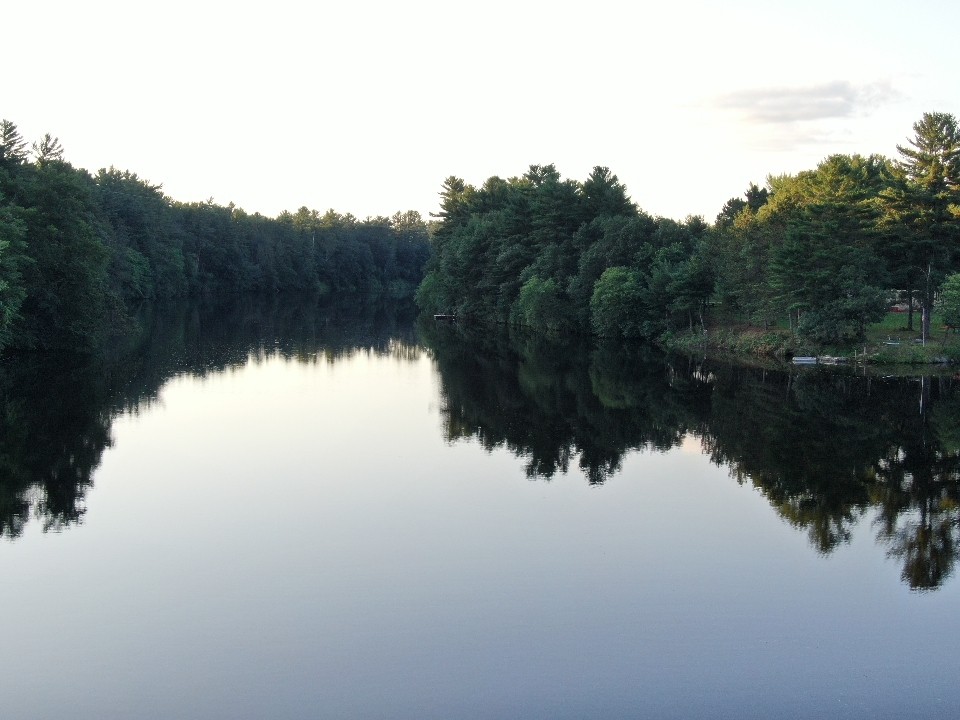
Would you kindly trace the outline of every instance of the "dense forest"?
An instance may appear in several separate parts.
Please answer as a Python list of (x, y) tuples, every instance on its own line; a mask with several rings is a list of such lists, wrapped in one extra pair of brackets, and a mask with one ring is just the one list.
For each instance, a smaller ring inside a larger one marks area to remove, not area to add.
[(769, 177), (765, 188), (751, 184), (743, 197), (730, 198), (711, 226), (698, 216), (680, 222), (643, 213), (628, 197), (625, 187), (608, 168), (598, 167), (582, 182), (563, 179), (553, 165), (533, 166), (521, 177), (489, 179), (478, 189), (451, 175), (443, 184), (440, 220), (434, 236), (434, 251), (416, 298), (423, 309), (558, 332), (590, 332), (597, 335), (653, 338), (680, 330), (707, 332), (708, 317), (762, 328), (780, 326), (799, 337), (818, 342), (850, 341), (862, 336), (866, 325), (881, 318), (892, 302), (905, 301), (912, 330), (914, 306), (919, 310), (924, 334), (928, 336), (933, 303), (946, 276), (960, 269), (960, 212), (960, 130), (953, 115), (927, 112), (914, 126), (915, 136), (898, 149), (900, 157), (833, 155), (808, 172)]
[[(554, 165), (533, 166), (521, 177), (489, 179), (478, 189), (451, 175), (443, 184), (438, 221), (431, 227), (414, 211), (360, 221), (352, 216), (303, 208), (271, 218), (211, 202), (178, 203), (132, 172), (110, 168), (93, 175), (68, 163), (57, 139), (48, 135), (29, 146), (12, 121), (0, 121), (0, 347), (83, 350), (94, 346), (108, 333), (128, 327), (134, 309), (145, 300), (229, 293), (296, 291), (327, 293), (385, 291), (398, 296), (416, 289), (423, 310), (531, 327), (550, 332), (653, 338), (680, 331), (704, 334), (715, 323), (784, 329), (802, 339), (820, 343), (854, 341), (895, 302), (903, 302), (911, 330), (917, 308), (924, 337), (929, 337), (931, 312), (946, 280), (960, 269), (960, 128), (952, 114), (925, 113), (895, 161), (878, 155), (830, 155), (813, 170), (768, 178), (764, 188), (751, 184), (743, 196), (729, 199), (711, 225), (698, 216), (679, 221), (651, 216), (639, 209), (612, 171), (599, 166), (582, 182), (562, 178)], [(960, 325), (960, 283), (954, 288)]]
[(163, 195), (161, 188), (125, 170), (101, 169), (95, 176), (66, 162), (60, 142), (49, 134), (30, 146), (12, 121), (0, 121), (0, 348), (89, 350), (112, 331), (129, 327), (136, 307), (145, 300), (203, 295), (295, 291), (318, 293), (387, 292), (395, 296), (411, 294), (421, 279), (430, 250), (427, 225), (416, 211), (362, 220), (330, 210), (323, 214), (305, 207), (271, 218), (211, 202), (180, 203)]

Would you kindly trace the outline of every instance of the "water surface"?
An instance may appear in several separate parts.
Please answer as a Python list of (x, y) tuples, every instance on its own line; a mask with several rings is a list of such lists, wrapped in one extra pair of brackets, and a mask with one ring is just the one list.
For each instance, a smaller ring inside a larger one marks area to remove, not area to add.
[(579, 718), (952, 717), (960, 715), (957, 558), (960, 394), (951, 377), (899, 380), (812, 371), (749, 369), (662, 355), (648, 348), (554, 340), (488, 329), (415, 323), (411, 309), (367, 301), (334, 306), (276, 300), (153, 310), (143, 317), (143, 331), (97, 359), (17, 359), (2, 366), (0, 458), (0, 565), (5, 581), (0, 678), (5, 716), (20, 718)]

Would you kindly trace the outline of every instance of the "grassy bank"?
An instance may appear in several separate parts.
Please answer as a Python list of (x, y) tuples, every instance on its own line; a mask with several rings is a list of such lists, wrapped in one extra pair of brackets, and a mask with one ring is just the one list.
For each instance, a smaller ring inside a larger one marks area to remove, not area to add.
[(712, 354), (771, 357), (785, 359), (796, 356), (829, 356), (861, 361), (866, 357), (868, 363), (880, 365), (906, 365), (960, 362), (960, 334), (946, 329), (937, 313), (932, 316), (931, 335), (925, 345), (921, 343), (920, 314), (914, 316), (914, 330), (907, 330), (907, 314), (891, 312), (881, 321), (867, 327), (864, 339), (856, 343), (823, 345), (799, 339), (785, 327), (761, 328), (717, 319), (707, 327), (706, 334), (700, 327), (689, 331), (666, 333), (658, 342), (667, 349), (686, 352), (704, 352)]

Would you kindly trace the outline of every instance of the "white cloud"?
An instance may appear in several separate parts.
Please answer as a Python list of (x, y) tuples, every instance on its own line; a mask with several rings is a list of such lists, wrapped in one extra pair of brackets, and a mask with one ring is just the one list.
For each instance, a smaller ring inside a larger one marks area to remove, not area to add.
[(767, 124), (793, 123), (852, 117), (869, 113), (900, 98), (900, 94), (889, 82), (883, 81), (856, 85), (848, 81), (833, 81), (804, 87), (778, 87), (746, 89), (722, 95), (715, 99), (715, 105), (720, 109), (737, 112), (750, 121)]

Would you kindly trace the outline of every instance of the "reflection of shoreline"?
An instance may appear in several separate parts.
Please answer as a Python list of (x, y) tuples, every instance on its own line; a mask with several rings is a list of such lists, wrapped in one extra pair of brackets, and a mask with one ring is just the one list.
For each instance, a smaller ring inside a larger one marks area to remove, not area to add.
[(301, 362), (335, 362), (361, 351), (410, 361), (423, 353), (418, 336), (434, 359), (439, 374), (443, 431), (447, 440), (474, 439), (486, 448), (504, 447), (525, 460), (528, 477), (547, 479), (578, 465), (590, 483), (601, 484), (618, 474), (627, 452), (676, 450), (707, 455), (739, 482), (754, 486), (783, 519), (807, 535), (814, 550), (827, 554), (851, 539), (853, 527), (871, 517), (878, 543), (901, 564), (903, 581), (916, 590), (937, 588), (953, 573), (960, 548), (960, 384), (948, 377), (885, 380), (846, 373), (770, 371), (665, 355), (650, 346), (568, 339), (560, 341), (503, 328), (456, 327), (425, 321), (415, 331), (413, 308), (366, 298), (331, 304), (277, 297), (143, 308), (141, 330), (97, 357), (15, 357), (0, 365), (0, 535), (16, 539), (31, 519), (52, 532), (82, 521), (85, 495), (109, 441), (113, 417), (152, 401), (169, 377), (185, 374), (201, 377), (274, 355)]
[(357, 296), (334, 303), (294, 296), (271, 296), (267, 298), (230, 297), (211, 302), (185, 302), (145, 306), (140, 314), (138, 331), (115, 341), (112, 347), (92, 356), (19, 355), (6, 358), (0, 365), (0, 537), (18, 538), (32, 517), (41, 522), (44, 531), (60, 531), (83, 520), (83, 501), (105, 449), (110, 446), (110, 425), (119, 413), (132, 412), (155, 399), (164, 383), (171, 377), (185, 374), (200, 377), (245, 365), (251, 358), (277, 356), (303, 361), (335, 362), (360, 351), (404, 357), (418, 352), (413, 327), (413, 305)]
[(448, 441), (474, 437), (486, 448), (505, 447), (526, 460), (528, 477), (549, 479), (577, 460), (589, 483), (602, 483), (618, 472), (626, 452), (640, 450), (706, 452), (717, 465), (729, 467), (732, 478), (755, 486), (786, 521), (806, 533), (816, 552), (828, 553), (848, 541), (869, 507), (879, 512), (878, 542), (903, 561), (903, 579), (914, 589), (936, 588), (952, 573), (960, 547), (960, 386), (949, 377), (884, 379), (821, 371), (779, 372), (665, 355), (650, 347), (604, 342), (592, 347), (579, 340), (552, 340), (512, 330), (454, 328), (424, 322), (421, 334), (437, 361), (442, 387), (444, 428)]

